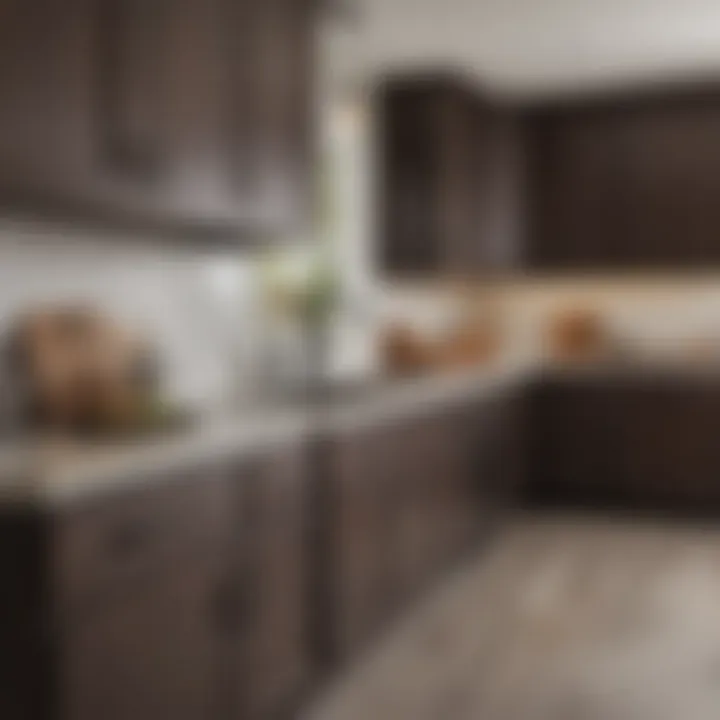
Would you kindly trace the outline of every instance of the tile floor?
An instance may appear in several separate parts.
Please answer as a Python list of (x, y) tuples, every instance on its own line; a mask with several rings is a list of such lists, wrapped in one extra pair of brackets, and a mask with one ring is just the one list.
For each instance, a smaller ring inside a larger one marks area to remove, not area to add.
[(518, 518), (485, 551), (463, 567), (418, 606), (362, 660), (335, 683), (306, 714), (304, 720), (718, 720), (720, 716), (720, 524), (699, 526), (579, 516)]

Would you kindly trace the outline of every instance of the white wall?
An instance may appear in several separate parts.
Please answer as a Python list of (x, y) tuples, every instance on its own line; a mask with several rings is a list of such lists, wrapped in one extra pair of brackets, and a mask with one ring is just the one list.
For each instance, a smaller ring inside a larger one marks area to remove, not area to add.
[(450, 63), (466, 68), (492, 90), (522, 97), (533, 97), (560, 92), (606, 87), (671, 77), (720, 72), (720, 5), (714, 0), (353, 0), (352, 5), (357, 9), (355, 22), (336, 23), (328, 29), (328, 55), (336, 82), (373, 78), (390, 67)]
[(18, 312), (47, 304), (88, 303), (105, 310), (130, 326), (139, 328), (158, 346), (166, 372), (167, 389), (173, 396), (190, 401), (205, 401), (223, 396), (249, 366), (259, 330), (255, 310), (257, 299), (252, 262), (241, 255), (180, 249), (170, 241), (160, 244), (149, 239), (105, 236), (52, 226), (3, 222), (0, 226), (0, 328), (6, 328)]

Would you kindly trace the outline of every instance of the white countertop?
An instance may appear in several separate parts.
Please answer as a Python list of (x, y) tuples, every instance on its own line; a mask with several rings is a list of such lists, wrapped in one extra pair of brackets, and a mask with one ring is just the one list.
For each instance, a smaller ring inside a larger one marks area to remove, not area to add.
[(349, 431), (368, 424), (390, 420), (429, 407), (492, 395), (528, 378), (537, 368), (537, 363), (526, 358), (509, 360), (476, 371), (388, 382), (364, 396), (359, 395), (323, 405), (303, 406), (299, 404), (262, 409), (207, 419), (194, 427), (163, 438), (155, 438), (132, 442), (94, 444), (46, 439), (10, 443), (0, 447), (0, 502), (55, 505), (121, 486), (144, 482), (155, 473), (169, 472), (192, 464), (241, 457), (280, 444)]

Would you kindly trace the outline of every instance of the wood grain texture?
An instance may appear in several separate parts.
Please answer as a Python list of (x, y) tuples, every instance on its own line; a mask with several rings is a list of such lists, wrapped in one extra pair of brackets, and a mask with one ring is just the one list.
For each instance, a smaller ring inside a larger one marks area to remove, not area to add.
[(615, 521), (584, 516), (522, 517), (502, 533), (489, 551), (472, 560), (388, 636), (374, 652), (346, 674), (303, 716), (305, 720), (501, 720), (672, 720), (682, 717), (714, 720), (719, 702), (720, 630), (716, 612), (720, 601), (720, 533), (713, 527)]
[(717, 241), (720, 221), (717, 199), (717, 177), (720, 170), (720, 94), (715, 86), (700, 90), (659, 93), (639, 92), (631, 96), (606, 97), (557, 104), (531, 110), (525, 116), (529, 162), (530, 228), (528, 259), (531, 266), (543, 270), (617, 270), (703, 268), (720, 264), (720, 246)]

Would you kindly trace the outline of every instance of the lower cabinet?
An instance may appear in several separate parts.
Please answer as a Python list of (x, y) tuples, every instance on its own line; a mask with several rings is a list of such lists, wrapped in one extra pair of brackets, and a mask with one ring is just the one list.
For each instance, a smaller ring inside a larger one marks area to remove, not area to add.
[(648, 379), (624, 390), (624, 411), (618, 421), (622, 435), (624, 454), (622, 471), (626, 487), (625, 494), (631, 504), (640, 507), (646, 505), (662, 509), (716, 512), (720, 507), (720, 446), (717, 435), (720, 424), (720, 383), (708, 378), (678, 378), (664, 381)]
[(216, 653), (220, 629), (214, 616), (215, 589), (219, 578), (216, 559), (208, 556), (187, 556), (177, 558), (170, 567), (157, 569), (151, 578), (137, 580), (108, 600), (94, 612), (70, 625), (64, 633), (61, 646), (62, 670), (61, 692), (64, 697), (65, 717), (72, 720), (214, 720), (219, 717)]
[(324, 478), (328, 506), (325, 542), (331, 549), (326, 553), (325, 606), (331, 608), (331, 653), (335, 659), (346, 660), (359, 652), (427, 585), (471, 549), (487, 533), (518, 483), (519, 465), (515, 462), (521, 409), (515, 398), (500, 396), (496, 399), (460, 402), (363, 426), (350, 427), (337, 431), (328, 442)]
[(535, 388), (529, 401), (530, 425), (530, 464), (532, 472), (526, 489), (529, 501), (551, 503), (568, 500), (579, 503), (612, 502), (624, 502), (627, 489), (623, 469), (623, 448), (621, 424), (626, 406), (620, 384), (601, 378), (590, 380), (564, 380), (544, 382)]
[(259, 720), (292, 717), (312, 678), (313, 668), (310, 631), (308, 478), (307, 449), (303, 443), (282, 447), (241, 469), (236, 479), (242, 507), (237, 559), (240, 563), (239, 574), (243, 579), (242, 603), (237, 608), (239, 621), (231, 659), (230, 676), (234, 678), (234, 720)]
[(545, 502), (568, 502), (590, 506), (612, 505), (629, 509), (683, 511), (716, 511), (720, 506), (720, 446), (717, 441), (717, 431), (720, 426), (720, 383), (710, 378), (692, 378), (653, 376), (600, 377), (561, 379), (543, 383), (534, 393), (531, 401), (532, 477), (527, 487), (530, 499)]
[(16, 581), (0, 598), (0, 716), (4, 720), (275, 720), (296, 717), (300, 703), (317, 679), (322, 660), (348, 660), (361, 650), (430, 583), (468, 551), (488, 531), (517, 484), (512, 460), (517, 454), (517, 409), (506, 397), (448, 404), (334, 431), (318, 442), (297, 439), (238, 458), (166, 473), (161, 477), (133, 477), (129, 484), (46, 508), (0, 506), (0, 572)]
[(386, 608), (389, 550), (386, 539), (388, 532), (390, 490), (388, 486), (389, 470), (387, 455), (390, 447), (386, 440), (384, 427), (372, 426), (335, 436), (328, 445), (323, 480), (328, 485), (323, 524), (327, 524), (324, 540), (325, 549), (321, 561), (323, 565), (319, 574), (329, 596), (322, 603), (330, 612), (326, 633), (329, 637), (327, 650), (335, 661), (339, 657), (347, 657), (370, 641), (386, 615)]
[(0, 716), (5, 720), (265, 720), (293, 717), (312, 672), (308, 627), (307, 476), (303, 444), (290, 442), (240, 461), (229, 461), (159, 477), (133, 478), (129, 485), (51, 509), (0, 508), (0, 539), (19, 552), (0, 551), (0, 571), (19, 580), (13, 592), (0, 597), (0, 669), (9, 669), (0, 687)]

